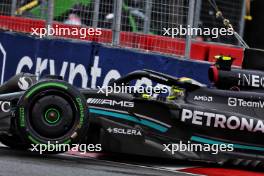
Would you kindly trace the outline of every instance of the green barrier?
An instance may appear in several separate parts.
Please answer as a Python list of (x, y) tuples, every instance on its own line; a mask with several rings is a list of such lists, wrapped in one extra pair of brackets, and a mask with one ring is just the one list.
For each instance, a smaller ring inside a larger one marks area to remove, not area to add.
[[(79, 3), (85, 5), (89, 5), (91, 2), (91, 0), (79, 0), (78, 2), (71, 0), (54, 0), (54, 5), (55, 9), (54, 14), (54, 18), (61, 16), (62, 14), (66, 12), (70, 9), (76, 4)], [(38, 16), (39, 16), (40, 13), (41, 15), (41, 6), (36, 6), (38, 7), (34, 8), (31, 10), (30, 11), (33, 15)]]
[[(76, 3), (77, 2), (71, 1), (59, 0), (55, 0), (54, 3), (55, 3), (54, 5), (55, 9), (54, 14), (54, 18), (56, 18), (60, 16), (64, 13), (66, 12), (73, 7)], [(129, 24), (130, 24), (132, 28), (132, 32), (138, 32), (138, 30), (135, 18), (130, 14), (129, 15)], [(31, 13), (37, 17), (38, 16), (40, 16), (41, 12), (41, 6), (38, 6), (30, 10)], [(87, 5), (85, 6), (91, 5), (91, 0), (81, 0), (77, 3), (79, 3), (83, 5)], [(124, 3), (123, 2), (123, 7), (124, 11), (128, 11), (129, 10), (128, 6)]]

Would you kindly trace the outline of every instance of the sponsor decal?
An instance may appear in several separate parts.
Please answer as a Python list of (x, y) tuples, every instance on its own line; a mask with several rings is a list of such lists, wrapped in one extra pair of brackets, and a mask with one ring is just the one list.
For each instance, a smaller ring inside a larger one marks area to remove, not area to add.
[[(81, 63), (74, 62), (70, 62), (65, 60), (61, 63), (55, 59), (49, 58), (45, 58), (37, 57), (36, 59), (26, 55), (19, 59), (19, 61), (16, 67), (15, 75), (22, 72), (29, 72), (38, 76), (38, 77), (44, 74), (57, 75), (63, 77), (65, 81), (69, 82), (70, 84), (74, 84), (76, 80), (80, 80), (80, 87), (85, 88), (97, 88), (98, 82), (102, 82), (101, 87), (107, 87), (110, 82), (121, 77), (121, 73), (116, 69), (112, 69), (107, 72), (103, 78), (103, 71), (101, 66), (100, 68), (100, 60), (99, 56), (94, 56), (94, 60), (91, 66), (88, 66)], [(135, 85), (138, 86), (145, 85), (149, 87), (153, 87), (153, 82), (148, 79), (143, 79), (141, 80), (137, 80)], [(156, 87), (161, 87), (164, 85), (156, 84)], [(80, 59), (74, 59), (78, 61)]]
[(76, 98), (77, 103), (78, 103), (80, 114), (80, 125), (79, 123), (80, 127), (83, 125), (84, 117), (84, 109), (81, 98), (77, 97), (79, 98)]
[(131, 129), (117, 128), (110, 128), (110, 126), (107, 130), (109, 133), (114, 134), (120, 134), (132, 136), (142, 136), (142, 135), (141, 131), (135, 129)]
[(88, 98), (87, 100), (87, 104), (98, 104), (103, 105), (116, 106), (127, 107), (131, 108), (134, 107), (134, 102), (126, 101), (120, 101), (108, 99), (104, 99), (92, 98)]
[(0, 101), (1, 112), (9, 112), (11, 108), (11, 102), (7, 101)]
[(20, 79), (19, 77), (18, 84), (19, 88), (22, 90), (27, 90), (31, 85), (32, 87), (33, 82), (31, 78), (29, 77), (21, 77)]
[(238, 74), (239, 81), (238, 82), (238, 86), (241, 86), (248, 87), (246, 86), (259, 88), (264, 88), (264, 76), (251, 74), (239, 73)]
[(0, 101), (1, 112), (9, 112), (11, 108), (11, 102), (5, 101)]
[(25, 127), (25, 109), (22, 107), (20, 107), (19, 110), (19, 115), (20, 123), (20, 127)]
[(264, 108), (264, 102), (263, 100), (253, 101), (248, 101), (241, 98), (234, 98), (230, 97), (228, 100), (228, 106), (237, 107), (237, 106), (242, 107), (258, 108)]
[(237, 106), (237, 98), (230, 98), (232, 97), (228, 98), (228, 106), (232, 106), (233, 107)]
[[(28, 56), (23, 56), (19, 61), (16, 70), (16, 74), (27, 71), (25, 72), (30, 72), (38, 76), (38, 77), (42, 75), (44, 73), (46, 74), (62, 76), (63, 78), (68, 77), (68, 82), (72, 84), (75, 82), (73, 81), (79, 77), (80, 77), (81, 81), (81, 87), (83, 88), (92, 87), (90, 88), (95, 88), (96, 83), (97, 79), (101, 76), (101, 67), (100, 69), (98, 65), (99, 63), (99, 57), (95, 57), (94, 62), (91, 68), (91, 72), (90, 73), (91, 77), (87, 76), (89, 75), (87, 71), (88, 71), (86, 66), (82, 64), (78, 64), (73, 62), (63, 61), (62, 65), (58, 66), (59, 69), (57, 71), (56, 66), (59, 64), (53, 59), (44, 59), (39, 57), (38, 56), (36, 60)], [(91, 86), (88, 85), (88, 78), (90, 78), (91, 82)], [(109, 81), (111, 78), (110, 76)], [(105, 83), (108, 84), (108, 82)]]
[(194, 99), (196, 101), (201, 101), (208, 102), (212, 102), (213, 101), (213, 97), (211, 96), (195, 96)]
[(216, 128), (228, 129), (233, 130), (238, 130), (252, 132), (259, 132), (264, 133), (264, 122), (261, 120), (257, 120), (234, 116), (227, 116), (222, 114), (218, 114), (209, 112), (198, 111), (194, 110), (184, 109), (182, 111), (181, 117), (181, 121), (184, 122), (188, 122), (195, 125), (211, 127)]
[[(10, 40), (5, 40), (0, 42), (0, 83), (2, 83), (13, 75), (23, 72), (27, 73), (31, 73), (39, 77), (43, 75), (57, 75), (63, 77), (64, 80), (79, 87), (84, 88), (91, 88), (95, 89), (97, 86), (106, 87), (113, 80), (115, 80), (121, 77), (121, 75), (127, 73), (127, 70), (123, 71), (120, 71), (119, 68), (114, 69), (105, 65), (98, 55), (95, 55), (93, 59), (90, 60), (90, 57), (88, 60), (82, 59), (86, 56), (79, 55), (79, 53), (76, 57), (74, 53), (70, 58), (63, 53), (51, 54), (52, 55), (47, 54), (49, 57), (42, 56), (43, 54), (36, 53), (35, 48), (21, 52), (15, 53), (12, 59), (7, 59), (8, 54), (13, 52), (12, 47), (8, 46), (4, 49), (5, 43)], [(165, 85), (158, 84), (146, 78), (141, 79), (136, 81), (135, 84), (137, 87), (141, 86), (152, 87), (162, 87)], [(154, 75), (151, 77), (158, 77), (163, 80), (167, 82), (167, 79)], [(12, 39), (12, 41), (16, 41), (16, 39)], [(71, 48), (75, 48), (73, 44)], [(24, 86), (21, 87), (25, 90)], [(28, 39), (23, 39), (26, 41)], [(105, 68), (106, 70), (102, 70)], [(24, 47), (20, 48), (23, 49)]]

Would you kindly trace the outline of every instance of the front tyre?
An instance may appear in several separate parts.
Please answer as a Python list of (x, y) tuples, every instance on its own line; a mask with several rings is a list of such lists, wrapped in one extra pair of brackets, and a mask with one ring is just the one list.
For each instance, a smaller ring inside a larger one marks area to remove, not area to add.
[[(19, 99), (16, 122), (19, 133), (19, 135), (26, 144), (30, 145), (34, 144), (35, 145), (41, 144), (47, 145), (45, 153), (55, 153), (66, 152), (74, 144), (78, 144), (81, 139), (83, 138), (88, 127), (88, 113), (85, 99), (76, 88), (63, 81), (57, 80), (46, 80), (36, 84), (26, 91), (24, 95)], [(57, 146), (54, 148), (54, 143)], [(53, 147), (49, 146), (53, 145)]]

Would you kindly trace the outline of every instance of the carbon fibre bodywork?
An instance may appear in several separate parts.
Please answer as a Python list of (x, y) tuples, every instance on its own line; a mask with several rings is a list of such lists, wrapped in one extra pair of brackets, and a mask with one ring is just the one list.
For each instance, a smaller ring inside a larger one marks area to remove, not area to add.
[[(87, 100), (94, 100), (88, 102), (90, 114), (93, 123), (100, 128), (99, 137), (105, 147), (108, 151), (162, 157), (220, 162), (232, 161), (234, 163), (239, 163), (257, 165), (263, 160), (264, 144), (261, 139), (264, 133), (263, 118), (263, 107), (264, 99), (263, 94), (259, 92), (239, 91), (213, 89), (197, 84), (193, 84), (188, 82), (172, 83), (178, 79), (147, 70), (132, 73), (126, 77), (116, 81), (116, 83), (126, 83), (136, 78), (145, 77), (170, 86), (175, 85), (184, 88), (184, 94), (172, 100), (164, 98), (154, 98), (146, 99), (141, 97), (129, 94), (111, 94), (106, 97), (105, 94), (96, 93), (96, 90), (82, 90)], [(234, 150), (220, 152), (212, 155), (212, 151), (173, 151), (173, 144), (178, 144), (182, 142), (186, 144), (190, 143), (195, 144), (232, 144)], [(113, 100), (116, 102), (132, 102), (134, 106), (130, 107), (101, 103), (105, 100)], [(128, 130), (134, 130), (134, 134), (129, 133)], [(166, 146), (170, 146), (170, 150), (166, 150)], [(138, 131), (142, 135), (135, 135)]]
[[(80, 112), (78, 116), (84, 116), (83, 111), (89, 118), (88, 122), (90, 127), (86, 126), (85, 135), (79, 135), (79, 131), (72, 131), (62, 142), (73, 140), (77, 134), (80, 136), (79, 142), (101, 144), (104, 150), (109, 152), (122, 153), (160, 157), (194, 160), (202, 160), (222, 163), (229, 161), (238, 164), (240, 163), (255, 166), (261, 165), (264, 159), (264, 143), (262, 139), (264, 131), (263, 110), (264, 112), (264, 97), (262, 91), (245, 91), (223, 90), (213, 88), (209, 88), (193, 80), (189, 79), (183, 80), (163, 74), (148, 70), (134, 72), (113, 82), (113, 84), (122, 85), (128, 85), (131, 81), (145, 77), (157, 83), (180, 89), (181, 93), (171, 98), (161, 96), (155, 97), (145, 97), (138, 93), (110, 93), (107, 97), (105, 92), (101, 92), (97, 89), (76, 89), (82, 96), (74, 106), (80, 106), (77, 112)], [(41, 125), (31, 119), (37, 118), (35, 114), (34, 108), (41, 108), (34, 105), (30, 106), (34, 114), (28, 115), (23, 115), (23, 111), (20, 111), (21, 103), (21, 99), (30, 94), (34, 95), (37, 88), (42, 86), (45, 93), (41, 95), (41, 102), (45, 102), (47, 93), (54, 91), (51, 83), (58, 83), (62, 86), (57, 88), (56, 93), (64, 86), (70, 86), (55, 77), (49, 77), (42, 80), (38, 81), (31, 75), (17, 75), (13, 80), (3, 85), (2, 95), (0, 95), (0, 102), (9, 102), (1, 108), (0, 118), (1, 136), (0, 140), (5, 143), (8, 139), (8, 146), (13, 146), (10, 142), (17, 143), (21, 146), (37, 140), (24, 140), (25, 136), (21, 138), (22, 133), (29, 133), (27, 130), (32, 130), (32, 128), (22, 131), (17, 128), (24, 121), (19, 119), (21, 116), (29, 116), (29, 120), (23, 123), (33, 123), (35, 131), (29, 135), (36, 136), (41, 143), (45, 143), (45, 140), (50, 139), (55, 140), (60, 137), (48, 137), (42, 134), (45, 130), (39, 131), (35, 128)], [(212, 151), (175, 150), (175, 144), (186, 144), (229, 145), (233, 147), (225, 151), (219, 150), (217, 154), (213, 154)], [(30, 78), (32, 83), (28, 85), (28, 90), (22, 92), (20, 84), (21, 78)], [(46, 104), (51, 105), (56, 101), (63, 102), (54, 97), (54, 102), (50, 101)], [(81, 106), (81, 98), (85, 101), (87, 108)], [(80, 125), (84, 118), (78, 121), (77, 129), (81, 129)], [(49, 135), (53, 136), (61, 131), (57, 130)], [(43, 82), (52, 86), (43, 86)], [(39, 137), (41, 133), (45, 138)]]

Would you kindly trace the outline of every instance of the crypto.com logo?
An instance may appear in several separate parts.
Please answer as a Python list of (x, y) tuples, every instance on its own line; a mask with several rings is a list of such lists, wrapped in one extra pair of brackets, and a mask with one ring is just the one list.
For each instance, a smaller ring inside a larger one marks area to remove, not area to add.
[(1, 58), (3, 58), (2, 61), (3, 62), (2, 65), (1, 77), (0, 84), (3, 84), (4, 80), (4, 76), (5, 70), (6, 60), (7, 54), (1, 42), (0, 43), (0, 51), (3, 57)]

